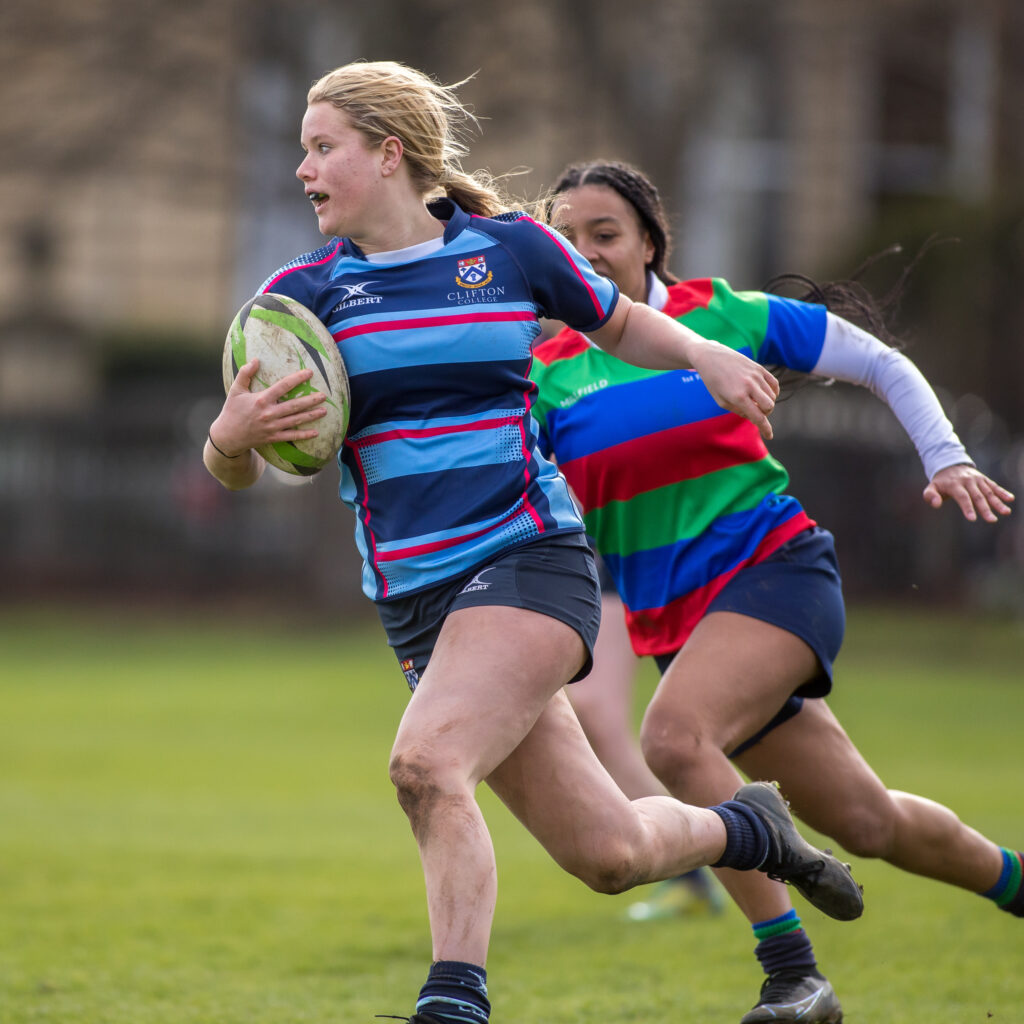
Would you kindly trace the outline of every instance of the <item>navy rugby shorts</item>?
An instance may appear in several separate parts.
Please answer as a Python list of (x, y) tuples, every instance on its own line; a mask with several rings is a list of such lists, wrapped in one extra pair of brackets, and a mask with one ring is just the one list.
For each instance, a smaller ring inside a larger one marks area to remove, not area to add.
[(593, 540), (588, 535), (587, 539), (595, 558), (598, 574), (600, 588), (602, 595), (607, 595), (613, 597), (619, 597), (617, 587), (605, 562), (597, 552)]
[[(761, 562), (738, 571), (712, 602), (706, 612), (727, 611), (749, 616), (782, 628), (802, 639), (817, 655), (820, 671), (814, 678), (798, 687), (779, 711), (765, 726), (730, 752), (729, 757), (735, 757), (757, 742), (766, 734), (799, 712), (805, 698), (825, 697), (832, 689), (834, 659), (838, 654), (845, 631), (845, 613), (839, 568), (832, 533), (819, 527), (812, 527), (798, 534)], [(664, 673), (678, 651), (655, 657), (660, 672)]]
[(447, 615), (456, 609), (478, 606), (508, 606), (533, 610), (564, 622), (580, 635), (586, 650), (585, 663), (570, 683), (589, 675), (593, 661), (593, 650), (600, 624), (601, 606), (595, 561), (582, 533), (544, 537), (510, 548), (458, 578), (376, 605), (390, 645), (395, 652), (410, 689), (414, 691), (427, 664)]

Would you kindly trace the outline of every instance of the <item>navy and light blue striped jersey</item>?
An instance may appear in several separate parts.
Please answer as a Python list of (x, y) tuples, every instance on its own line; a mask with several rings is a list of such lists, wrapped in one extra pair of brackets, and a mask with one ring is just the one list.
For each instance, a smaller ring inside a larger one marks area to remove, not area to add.
[(592, 331), (607, 322), (619, 295), (614, 282), (597, 275), (563, 236), (519, 212), (488, 218), (468, 214), (447, 199), (431, 203), (431, 212), (446, 224), (440, 247), (423, 255), (424, 246), (393, 254), (396, 262), (369, 261), (351, 240), (335, 238), (323, 248), (296, 258), (265, 281), (260, 291), (286, 294), (310, 308), (333, 334), (348, 371), (352, 401), (349, 432), (339, 454), (341, 499), (356, 511), (356, 542), (364, 560), (363, 589), (376, 602), (399, 597), (464, 573), (506, 548), (549, 534), (583, 531), (582, 523), (563, 478), (537, 447), (537, 427), (532, 414), (537, 387), (529, 378), (533, 343), (540, 330), (540, 316), (563, 321), (581, 331)]

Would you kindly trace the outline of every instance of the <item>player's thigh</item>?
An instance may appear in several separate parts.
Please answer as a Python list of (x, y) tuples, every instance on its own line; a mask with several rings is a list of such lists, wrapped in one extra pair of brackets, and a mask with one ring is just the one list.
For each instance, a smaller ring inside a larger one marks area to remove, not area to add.
[(789, 631), (752, 617), (731, 612), (711, 612), (702, 619), (662, 677), (647, 713), (645, 727), (680, 728), (725, 751), (733, 749), (768, 723), (795, 690), (817, 674), (820, 668), (816, 655), (804, 641)]
[(777, 780), (795, 814), (808, 825), (829, 836), (838, 836), (862, 822), (879, 822), (888, 817), (890, 797), (886, 787), (856, 747), (824, 699), (807, 699), (799, 712), (737, 757), (736, 763), (751, 778)]
[(457, 609), (447, 617), (424, 674), (405, 711), (396, 736), (394, 754), (452, 774), (473, 784), (485, 777), (513, 751), (532, 728), (552, 695), (577, 671), (586, 654), (580, 635), (564, 622), (540, 613), (510, 606), (483, 606)]
[(639, 660), (632, 650), (625, 625), (621, 600), (602, 594), (601, 624), (594, 650), (593, 666), (589, 674), (568, 687), (568, 695), (585, 729), (597, 728), (621, 730), (631, 734), (631, 719), (634, 685)]
[(487, 778), (487, 783), (509, 809), (558, 861), (575, 851), (599, 848), (607, 838), (628, 831), (635, 822), (630, 803), (595, 755), (563, 690), (549, 700), (530, 731), (516, 748)]

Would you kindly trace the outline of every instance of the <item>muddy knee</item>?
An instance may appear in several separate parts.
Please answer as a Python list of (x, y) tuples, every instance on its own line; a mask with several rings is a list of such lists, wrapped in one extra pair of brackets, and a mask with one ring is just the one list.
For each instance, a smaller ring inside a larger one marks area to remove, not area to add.
[(436, 777), (436, 770), (430, 762), (412, 752), (394, 753), (389, 766), (389, 774), (396, 791), (398, 801), (408, 817), (415, 832), (426, 822), (443, 797), (443, 791)]

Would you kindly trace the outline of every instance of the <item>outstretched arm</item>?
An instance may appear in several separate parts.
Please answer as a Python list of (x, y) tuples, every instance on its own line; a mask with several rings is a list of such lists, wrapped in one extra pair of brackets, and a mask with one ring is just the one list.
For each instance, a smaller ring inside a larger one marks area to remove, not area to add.
[(768, 419), (779, 391), (778, 381), (766, 368), (727, 346), (700, 336), (677, 321), (645, 304), (632, 302), (621, 294), (615, 311), (604, 326), (588, 335), (597, 344), (625, 362), (656, 370), (691, 368), (699, 374), (712, 396), (719, 405), (752, 421), (766, 440), (772, 438), (772, 428)]
[(916, 446), (929, 482), (922, 495), (932, 507), (939, 508), (947, 497), (956, 502), (966, 519), (974, 521), (979, 517), (990, 523), (1010, 513), (1013, 494), (983, 474), (976, 468), (945, 414), (935, 393), (915, 364), (900, 352), (835, 314), (828, 313), (825, 343), (812, 373), (865, 386), (888, 404)]

